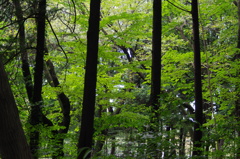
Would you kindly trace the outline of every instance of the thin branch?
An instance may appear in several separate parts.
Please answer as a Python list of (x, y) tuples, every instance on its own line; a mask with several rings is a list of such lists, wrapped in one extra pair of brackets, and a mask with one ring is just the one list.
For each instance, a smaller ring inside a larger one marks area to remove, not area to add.
[(168, 0), (166, 1), (168, 2), (175, 7), (183, 11), (187, 12), (191, 14), (191, 11), (189, 11), (186, 9), (180, 7), (176, 5)]
[(3, 29), (8, 27), (12, 25), (21, 21), (25, 22), (27, 19), (31, 18), (35, 18), (33, 15), (35, 14), (32, 14), (27, 17), (20, 20), (17, 20), (10, 23), (0, 28), (0, 30), (4, 30)]
[(61, 45), (57, 36), (51, 24), (51, 23), (48, 18), (46, 18), (49, 25), (52, 31), (52, 32), (54, 35), (57, 41), (58, 46), (60, 47), (63, 52), (66, 59), (65, 69), (67, 67), (68, 63), (68, 59), (67, 55), (65, 51)]
[(71, 0), (73, 4), (74, 12), (74, 23), (72, 32), (74, 33), (75, 32), (76, 24), (76, 17), (77, 15), (76, 10), (76, 6), (74, 0)]
[[(5, 65), (15, 58), (17, 56), (21, 53), (19, 52), (16, 53), (5, 62), (4, 65)], [(19, 33), (20, 28), (19, 30), (18, 28), (18, 31), (14, 38), (15, 39), (17, 39), (17, 37)], [(14, 42), (10, 43), (11, 44), (7, 47), (6, 51), (7, 50), (12, 46)]]
[[(13, 21), (13, 22), (6, 25), (0, 28), (0, 30), (2, 30), (9, 27), (10, 26), (14, 24), (20, 22), (18, 21)], [(25, 17), (24, 21), (26, 19)]]

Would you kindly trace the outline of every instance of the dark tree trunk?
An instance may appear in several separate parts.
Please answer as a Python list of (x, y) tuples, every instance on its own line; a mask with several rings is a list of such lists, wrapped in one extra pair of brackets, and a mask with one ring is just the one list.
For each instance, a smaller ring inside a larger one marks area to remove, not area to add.
[(13, 0), (13, 1), (15, 8), (15, 14), (17, 18), (19, 29), (19, 45), (21, 56), (22, 66), (22, 70), (24, 78), (25, 85), (27, 92), (28, 98), (31, 104), (32, 102), (33, 88), (32, 77), (30, 72), (28, 59), (28, 55), (26, 51), (26, 47), (25, 32), (25, 28), (23, 14), (20, 2), (19, 0)]
[(0, 115), (0, 155), (1, 153), (3, 159), (30, 159), (32, 158), (30, 150), (20, 122), (19, 116), (16, 104), (9, 84), (8, 81), (7, 75), (4, 69), (1, 59), (0, 60), (0, 110), (1, 108)]
[[(22, 70), (25, 84), (26, 92), (27, 90), (27, 95), (31, 105), (33, 106), (35, 105), (33, 100), (34, 90), (34, 85), (32, 80), (32, 76), (30, 71), (28, 59), (28, 54), (26, 50), (25, 30), (23, 13), (22, 10), (21, 5), (19, 0), (13, 0), (13, 1), (15, 8), (15, 15), (16, 15), (19, 27), (19, 47), (21, 55), (22, 66)], [(38, 110), (39, 117), (43, 123), (49, 126), (51, 126), (53, 125), (51, 121), (49, 120), (42, 114), (40, 109), (31, 109), (31, 111), (33, 110), (37, 111)], [(31, 118), (30, 116), (30, 120), (32, 120)], [(41, 97), (40, 97), (41, 99), (43, 98)], [(35, 113), (30, 113), (33, 114)], [(34, 138), (36, 137), (31, 137)]]
[(201, 156), (202, 154), (202, 146), (201, 142), (202, 136), (202, 130), (201, 130), (203, 122), (203, 109), (202, 92), (201, 73), (201, 65), (200, 46), (199, 29), (198, 10), (198, 0), (192, 0), (192, 10), (193, 30), (193, 36), (194, 60), (194, 65), (195, 71), (194, 69), (195, 87), (195, 121), (194, 130), (193, 149), (193, 156)]
[[(70, 103), (69, 99), (65, 94), (64, 92), (60, 92), (57, 96), (62, 110), (63, 118), (61, 123), (59, 123), (59, 126), (63, 126), (65, 127), (61, 129), (55, 133), (61, 136), (62, 136), (65, 134), (67, 134), (69, 128), (70, 122)], [(47, 78), (52, 88), (53, 87), (60, 87), (60, 85), (59, 81), (55, 72), (54, 66), (50, 59), (46, 63), (46, 70)], [(57, 143), (56, 147), (57, 149), (55, 153), (53, 155), (53, 159), (61, 157), (65, 156), (64, 155), (63, 149), (64, 143), (64, 139), (65, 138), (61, 137), (54, 140), (58, 140)]]
[[(35, 126), (39, 125), (42, 121), (43, 120), (41, 111), (41, 107), (43, 103), (41, 93), (42, 95), (42, 89), (43, 71), (44, 53), (44, 49), (45, 43), (44, 45), (45, 39), (45, 24), (46, 4), (46, 0), (40, 0), (39, 3), (38, 7), (37, 24), (37, 51), (35, 61), (36, 62), (34, 72), (34, 78), (33, 99), (33, 106), (31, 107), (30, 122), (31, 125)], [(30, 146), (32, 153), (34, 156), (34, 158), (38, 158), (37, 149), (38, 151), (39, 145), (39, 130), (35, 130), (31, 132), (30, 137)]]
[[(161, 14), (162, 4), (161, 0), (154, 0), (153, 3), (153, 23), (152, 42), (152, 60), (151, 79), (151, 88), (150, 103), (153, 108), (154, 111), (156, 112), (159, 108), (160, 103), (159, 102), (159, 98), (161, 87), (161, 41), (162, 29), (162, 25), (161, 18), (162, 18)], [(155, 117), (159, 116), (158, 115), (157, 113)]]
[[(25, 85), (27, 92), (28, 98), (31, 104), (33, 104), (33, 87), (31, 75), (29, 67), (28, 58), (28, 57), (25, 46), (25, 29), (23, 17), (23, 14), (20, 2), (19, 0), (14, 0), (15, 12), (18, 21), (19, 29), (19, 46), (21, 54), (22, 65), (22, 69), (25, 83)], [(32, 151), (33, 154), (36, 152)], [(30, 146), (31, 148), (32, 150), (32, 146)]]
[[(161, 0), (154, 0), (153, 3), (153, 21), (152, 42), (152, 58), (151, 79), (151, 88), (150, 101), (150, 105), (152, 108), (151, 124), (150, 128), (153, 133), (154, 131), (154, 135), (158, 133), (157, 132), (159, 128), (158, 124), (159, 122), (159, 114), (158, 110), (160, 106), (159, 98), (161, 89), (161, 51), (162, 21), (162, 4)], [(156, 141), (151, 142), (150, 140), (149, 145), (150, 152), (154, 148), (157, 150), (154, 150), (153, 155), (152, 157), (157, 158), (162, 155), (158, 152), (158, 151), (156, 147)]]
[(116, 139), (114, 135), (112, 138), (111, 136), (111, 143), (112, 141), (111, 146), (111, 150), (110, 154), (113, 155), (115, 155), (116, 151), (116, 140), (115, 142)]
[[(87, 51), (86, 68), (84, 86), (83, 104), (82, 113), (82, 120), (80, 130), (80, 134), (79, 138), (78, 145), (79, 152), (78, 159), (83, 159), (84, 153), (86, 153), (86, 151), (80, 151), (84, 148), (92, 149), (92, 144), (94, 129), (94, 114), (95, 108), (96, 90), (97, 74), (98, 52), (99, 31), (100, 15), (100, 8), (101, 0), (91, 0), (90, 3), (90, 12), (89, 25), (87, 35)], [(90, 155), (88, 155), (88, 158), (90, 158)]]

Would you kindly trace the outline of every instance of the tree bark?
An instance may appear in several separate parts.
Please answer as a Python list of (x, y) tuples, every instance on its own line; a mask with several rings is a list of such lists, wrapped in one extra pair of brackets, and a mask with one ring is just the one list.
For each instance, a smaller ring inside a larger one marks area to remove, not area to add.
[(4, 69), (1, 59), (0, 60), (0, 110), (1, 108), (0, 115), (0, 155), (1, 153), (3, 159), (30, 159), (32, 158), (30, 150), (20, 122), (19, 116), (16, 104), (9, 84), (7, 75)]
[(200, 46), (199, 29), (198, 10), (198, 0), (192, 0), (192, 10), (193, 30), (193, 36), (194, 60), (194, 66), (195, 70), (194, 70), (195, 90), (195, 121), (194, 130), (193, 149), (193, 156), (198, 157), (202, 155), (202, 146), (201, 142), (202, 136), (202, 130), (201, 130), (203, 122), (203, 109), (202, 92), (201, 73), (201, 65)]
[[(157, 111), (159, 107), (159, 97), (161, 89), (161, 45), (162, 25), (162, 20), (161, 22), (162, 15), (161, 17), (162, 11), (162, 4), (161, 0), (154, 0), (153, 5), (153, 23), (152, 42), (152, 60), (151, 79), (151, 91), (150, 100), (151, 106), (152, 106), (154, 111)], [(159, 115), (157, 114), (156, 114), (157, 116)]]
[(30, 103), (32, 103), (33, 87), (32, 78), (29, 67), (28, 56), (26, 49), (25, 31), (24, 19), (21, 5), (19, 0), (13, 0), (13, 1), (15, 8), (15, 14), (17, 18), (19, 29), (19, 47), (21, 55), (22, 66), (22, 70), (24, 78), (25, 86)]
[[(97, 74), (98, 52), (99, 31), (100, 15), (100, 8), (101, 0), (91, 0), (90, 3), (90, 14), (88, 30), (87, 35), (87, 51), (86, 68), (84, 86), (83, 104), (82, 113), (82, 120), (80, 130), (80, 134), (78, 142), (78, 148), (79, 152), (78, 159), (83, 159), (84, 155), (87, 151), (80, 151), (84, 148), (92, 149), (92, 141), (94, 130), (94, 114), (95, 108), (96, 90)], [(87, 158), (90, 158), (90, 155), (88, 155)]]
[[(56, 133), (61, 135), (67, 134), (69, 128), (70, 122), (70, 103), (69, 99), (65, 94), (64, 92), (60, 92), (57, 96), (62, 110), (63, 117), (62, 121), (57, 125), (62, 126), (64, 126), (65, 127), (56, 132)], [(56, 74), (54, 66), (50, 59), (46, 63), (47, 80), (48, 80), (51, 87), (60, 87), (60, 84)], [(65, 156), (64, 155), (63, 147), (64, 145), (64, 139), (65, 138), (61, 137), (54, 140), (58, 140), (57, 143), (59, 145), (56, 145), (57, 150), (56, 151), (53, 155), (53, 159), (61, 157)]]
[[(37, 24), (37, 51), (35, 61), (36, 62), (34, 72), (34, 78), (33, 99), (33, 106), (31, 107), (30, 122), (31, 125), (35, 126), (39, 125), (42, 121), (43, 120), (41, 110), (41, 106), (43, 105), (42, 98), (41, 93), (42, 95), (42, 90), (43, 70), (44, 55), (45, 39), (45, 24), (46, 4), (46, 0), (40, 0), (39, 3), (38, 7)], [(32, 153), (34, 156), (34, 158), (38, 158), (37, 149), (38, 151), (39, 145), (39, 132), (36, 128), (36, 130), (32, 131), (30, 135), (30, 146)]]
[[(28, 98), (31, 105), (33, 106), (31, 110), (31, 114), (35, 114), (32, 111), (34, 110), (36, 115), (37, 112), (39, 120), (41, 117), (41, 121), (45, 124), (49, 126), (53, 126), (52, 122), (43, 115), (40, 109), (35, 109), (34, 106), (35, 105), (33, 100), (34, 92), (34, 85), (36, 85), (37, 84), (33, 84), (32, 76), (30, 71), (28, 58), (28, 54), (26, 50), (25, 28), (24, 22), (24, 18), (20, 2), (19, 0), (13, 0), (13, 2), (15, 9), (15, 15), (16, 15), (19, 28), (19, 47), (21, 55), (22, 66), (22, 70), (24, 79), (25, 86), (27, 93)], [(33, 121), (32, 116), (30, 116), (30, 123)], [(33, 136), (29, 138), (35, 138)], [(40, 97), (41, 99), (42, 102), (42, 97)], [(36, 81), (35, 79), (34, 83)]]
[[(159, 112), (160, 103), (159, 99), (161, 88), (161, 54), (162, 24), (162, 1), (160, 0), (154, 0), (153, 3), (153, 21), (152, 42), (152, 58), (151, 79), (151, 88), (150, 101), (150, 105), (152, 108), (151, 124), (150, 128), (153, 133), (154, 131), (154, 135), (156, 135), (159, 129), (158, 123), (159, 123)], [(162, 155), (158, 152), (158, 150), (154, 150), (153, 156), (151, 157), (158, 158)], [(156, 148), (156, 146), (155, 141), (151, 142), (150, 140), (150, 150), (151, 152), (152, 148)]]

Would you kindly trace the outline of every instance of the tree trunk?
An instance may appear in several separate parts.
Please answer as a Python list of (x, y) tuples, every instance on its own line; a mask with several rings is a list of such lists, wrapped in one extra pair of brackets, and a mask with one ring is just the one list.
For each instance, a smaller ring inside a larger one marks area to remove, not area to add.
[[(32, 76), (30, 71), (28, 59), (28, 54), (26, 50), (26, 45), (25, 32), (24, 19), (22, 10), (21, 5), (19, 0), (13, 0), (13, 3), (15, 7), (15, 14), (17, 18), (19, 29), (19, 45), (21, 56), (22, 65), (22, 69), (24, 80), (25, 86), (27, 93), (28, 98), (31, 105), (33, 106), (35, 105), (33, 100), (34, 92), (34, 85), (36, 85), (37, 84), (33, 84)], [(31, 112), (31, 114), (38, 114), (39, 118), (38, 116), (39, 120), (41, 117), (41, 121), (45, 124), (49, 126), (53, 126), (52, 122), (43, 115), (40, 109), (36, 109), (34, 108), (30, 110), (32, 111), (35, 110), (35, 113)], [(32, 116), (30, 116), (30, 123), (33, 121)], [(33, 136), (29, 138), (35, 138)], [(41, 99), (40, 101), (42, 101), (42, 96)], [(39, 47), (41, 44), (37, 46)], [(36, 81), (35, 79), (34, 83)], [(43, 9), (38, 9), (41, 10)], [(36, 72), (35, 74), (37, 74)]]
[(16, 104), (9, 84), (8, 81), (7, 75), (4, 69), (1, 59), (0, 60), (0, 110), (1, 108), (0, 115), (0, 155), (1, 153), (3, 159), (30, 159), (32, 158), (28, 144), (22, 128)]
[[(46, 0), (40, 0), (39, 3), (38, 7), (37, 24), (37, 51), (35, 61), (36, 62), (34, 72), (34, 79), (33, 100), (33, 106), (31, 107), (30, 122), (31, 125), (36, 126), (40, 124), (43, 120), (41, 110), (41, 106), (43, 105), (42, 98), (41, 93), (42, 95), (42, 90), (43, 70), (44, 51), (45, 43), (44, 45), (45, 39), (45, 24), (46, 4)], [(37, 149), (38, 151), (39, 145), (39, 132), (36, 128), (36, 130), (32, 131), (30, 135), (30, 146), (32, 153), (34, 156), (34, 158), (38, 158)]]
[[(69, 128), (70, 122), (70, 103), (69, 99), (65, 94), (64, 92), (60, 92), (57, 96), (62, 110), (63, 117), (62, 122), (61, 122), (57, 125), (61, 126), (65, 126), (64, 127), (55, 133), (61, 135), (59, 136), (64, 136), (64, 134), (67, 134)], [(49, 59), (46, 63), (46, 67), (45, 71), (47, 75), (47, 79), (51, 87), (61, 87), (59, 81), (55, 72), (55, 69), (53, 63)], [(53, 159), (57, 158), (65, 156), (64, 155), (63, 149), (64, 143), (64, 138), (62, 137), (55, 139), (57, 143), (56, 147), (57, 149), (53, 155)]]
[[(153, 3), (153, 21), (152, 42), (152, 58), (151, 79), (151, 88), (150, 101), (150, 105), (152, 108), (151, 124), (150, 128), (151, 130), (154, 134), (152, 135), (156, 135), (158, 131), (159, 127), (158, 125), (159, 121), (159, 115), (158, 110), (160, 106), (159, 98), (161, 89), (161, 51), (162, 21), (162, 4), (161, 0), (154, 0)], [(151, 152), (153, 148), (157, 149), (156, 146), (156, 141), (150, 142), (152, 141), (149, 142), (150, 150)], [(153, 155), (152, 157), (157, 158), (162, 155), (157, 151), (159, 150), (154, 150)]]
[[(83, 159), (84, 155), (87, 151), (80, 151), (84, 148), (91, 149), (92, 147), (92, 141), (94, 130), (94, 114), (95, 108), (96, 90), (97, 74), (98, 52), (99, 31), (100, 15), (100, 8), (101, 0), (91, 0), (90, 3), (90, 12), (89, 25), (87, 35), (87, 51), (86, 68), (84, 86), (83, 104), (82, 113), (82, 120), (80, 130), (80, 134), (78, 142), (78, 146), (79, 152), (78, 159)], [(88, 155), (87, 158), (90, 158), (90, 155)]]
[[(28, 59), (28, 54), (26, 50), (26, 45), (25, 32), (24, 19), (22, 10), (21, 5), (19, 0), (13, 0), (13, 3), (15, 7), (15, 14), (17, 18), (19, 29), (19, 45), (21, 56), (22, 65), (22, 69), (24, 80), (25, 86), (27, 93), (28, 98), (31, 105), (33, 106), (31, 110), (31, 114), (38, 114), (38, 117), (34, 117), (40, 119), (41, 117), (41, 121), (46, 125), (51, 126), (53, 125), (52, 122), (43, 115), (40, 109), (36, 108), (35, 110), (34, 106), (35, 104), (33, 100), (34, 92), (34, 85), (36, 85), (37, 84), (33, 84), (32, 76), (30, 71)], [(30, 123), (32, 123), (34, 119), (33, 120), (33, 116), (30, 116)], [(30, 135), (30, 138), (38, 138), (36, 135), (35, 137)], [(41, 44), (39, 45), (38, 43), (38, 47), (37, 49), (38, 51), (40, 46), (41, 48)], [(42, 101), (42, 97), (40, 97), (41, 100), (39, 101)], [(37, 74), (36, 72), (35, 70), (35, 74)], [(33, 81), (36, 82), (37, 80)], [(40, 9), (38, 10), (43, 10), (41, 9)], [(32, 112), (35, 111), (35, 113)]]
[(187, 133), (185, 133), (183, 128), (180, 128), (179, 143), (179, 155), (180, 157), (184, 157), (185, 155), (185, 147), (186, 138), (185, 134)]
[(192, 10), (193, 30), (193, 36), (194, 42), (193, 40), (194, 56), (194, 65), (195, 71), (194, 69), (195, 91), (195, 121), (194, 130), (193, 149), (193, 156), (198, 157), (202, 155), (202, 146), (201, 142), (202, 136), (202, 130), (201, 130), (203, 122), (202, 115), (203, 117), (203, 109), (202, 92), (201, 73), (201, 65), (200, 46), (199, 29), (198, 10), (198, 0), (192, 0)]
[(114, 135), (112, 138), (111, 136), (111, 152), (110, 153), (111, 155), (115, 155), (116, 153), (116, 140), (115, 142), (116, 138)]
[(158, 114), (156, 112), (159, 108), (159, 98), (161, 87), (161, 36), (162, 32), (161, 15), (161, 11), (162, 7), (161, 0), (154, 0), (153, 5), (153, 23), (152, 42), (152, 60), (151, 79), (151, 88), (150, 103), (153, 108), (154, 114), (155, 112), (155, 117), (153, 118), (158, 118)]
[(29, 66), (28, 59), (28, 55), (26, 49), (25, 31), (25, 28), (23, 14), (20, 2), (19, 0), (13, 0), (13, 1), (15, 8), (15, 14), (17, 18), (19, 29), (19, 45), (21, 56), (22, 66), (22, 70), (24, 78), (25, 85), (27, 92), (28, 98), (30, 101), (30, 103), (32, 103), (33, 87), (33, 85), (30, 71)]

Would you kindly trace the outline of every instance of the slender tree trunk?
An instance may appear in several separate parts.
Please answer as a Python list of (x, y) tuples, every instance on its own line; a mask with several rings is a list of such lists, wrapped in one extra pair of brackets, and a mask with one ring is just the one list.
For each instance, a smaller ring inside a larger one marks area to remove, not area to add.
[[(15, 8), (15, 13), (18, 21), (19, 29), (19, 44), (21, 55), (22, 64), (22, 68), (25, 84), (25, 85), (27, 92), (28, 98), (31, 104), (33, 104), (33, 87), (31, 75), (29, 67), (28, 58), (28, 56), (26, 51), (25, 42), (26, 44), (25, 37), (25, 29), (23, 17), (23, 14), (20, 2), (19, 0), (13, 0), (13, 1)], [(30, 145), (32, 153), (35, 154), (35, 150), (34, 152), (32, 149), (33, 146), (31, 146)], [(31, 137), (30, 135), (30, 138), (33, 138), (33, 136)], [(31, 145), (31, 143), (29, 144)]]
[(194, 130), (193, 149), (193, 156), (198, 157), (202, 155), (202, 146), (201, 142), (202, 138), (202, 130), (201, 130), (203, 122), (203, 109), (202, 92), (201, 73), (201, 65), (200, 46), (199, 29), (198, 10), (198, 0), (192, 0), (192, 9), (193, 29), (193, 36), (194, 42), (193, 40), (194, 56), (194, 65), (195, 71), (194, 69), (195, 87), (195, 121)]
[[(80, 134), (78, 142), (78, 146), (79, 152), (78, 159), (83, 159), (84, 153), (86, 153), (86, 151), (80, 151), (84, 148), (92, 149), (92, 144), (94, 129), (94, 114), (95, 108), (96, 90), (97, 74), (98, 52), (99, 31), (100, 15), (100, 8), (101, 0), (91, 0), (90, 3), (90, 14), (88, 30), (87, 35), (87, 51), (86, 68), (84, 86), (83, 104), (82, 113), (82, 120), (80, 130)], [(91, 158), (89, 154), (87, 158)]]
[(0, 110), (1, 108), (0, 115), (0, 155), (1, 153), (3, 159), (30, 159), (32, 158), (30, 150), (20, 122), (19, 116), (16, 104), (9, 84), (7, 75), (4, 69), (4, 67), (0, 57)]
[(158, 111), (160, 103), (159, 102), (159, 97), (161, 89), (161, 38), (162, 32), (161, 13), (162, 5), (161, 0), (154, 0), (153, 3), (153, 23), (152, 42), (152, 60), (151, 79), (151, 88), (150, 103), (153, 108), (154, 114), (155, 112), (155, 117), (153, 118), (158, 118), (158, 114), (156, 112)]
[(185, 135), (184, 128), (180, 128), (180, 132), (179, 139), (180, 140), (179, 143), (179, 155), (180, 157), (184, 157), (185, 155), (185, 143), (186, 139)]
[[(30, 121), (31, 125), (35, 126), (39, 125), (42, 121), (41, 116), (42, 118), (41, 107), (43, 105), (42, 98), (41, 93), (42, 95), (42, 90), (43, 70), (44, 55), (45, 39), (45, 24), (46, 4), (46, 0), (40, 0), (39, 3), (38, 7), (37, 24), (37, 51), (35, 61), (36, 62), (34, 72), (34, 80), (33, 101), (33, 105), (31, 108)], [(39, 145), (39, 132), (36, 128), (36, 130), (32, 131), (30, 135), (30, 146), (31, 150), (34, 155), (34, 158), (38, 158), (37, 149), (38, 151)]]
[[(160, 106), (159, 98), (161, 89), (161, 46), (162, 26), (162, 4), (161, 0), (154, 0), (153, 3), (153, 21), (152, 42), (152, 59), (151, 80), (151, 88), (150, 101), (150, 105), (152, 108), (151, 124), (150, 128), (152, 132), (154, 132), (153, 136), (154, 135), (156, 135), (158, 131), (159, 127), (158, 122), (159, 124), (159, 115), (158, 110)], [(151, 142), (150, 140), (149, 145), (150, 150), (157, 147), (156, 146), (156, 141)], [(158, 158), (162, 155), (157, 151), (159, 150), (153, 150), (155, 151), (153, 156), (151, 157)]]
[(17, 18), (19, 29), (19, 45), (21, 56), (22, 66), (22, 70), (24, 78), (25, 85), (27, 92), (28, 98), (30, 102), (31, 103), (32, 103), (33, 87), (32, 78), (29, 67), (28, 56), (26, 49), (25, 31), (25, 28), (23, 14), (20, 2), (19, 0), (13, 0), (13, 1), (15, 8), (15, 14)]
[[(69, 99), (65, 94), (64, 92), (60, 92), (57, 96), (62, 110), (63, 117), (62, 122), (61, 122), (57, 125), (61, 126), (65, 126), (57, 132), (55, 134), (61, 136), (60, 138), (56, 138), (57, 142), (56, 148), (57, 148), (56, 152), (53, 155), (53, 159), (61, 157), (65, 156), (64, 155), (63, 149), (64, 143), (64, 139), (62, 136), (64, 136), (64, 134), (67, 134), (69, 128), (70, 122), (70, 103)], [(48, 80), (51, 87), (60, 87), (60, 84), (56, 74), (54, 66), (50, 59), (46, 63), (46, 67), (45, 71), (47, 75), (47, 80)]]
[[(19, 0), (13, 0), (13, 3), (15, 7), (15, 15), (16, 15), (19, 27), (19, 45), (21, 56), (22, 66), (22, 70), (26, 89), (28, 98), (31, 105), (33, 106), (35, 105), (33, 100), (34, 90), (34, 86), (31, 73), (30, 71), (28, 59), (28, 54), (26, 50), (26, 45), (25, 32), (24, 19), (22, 10), (21, 5)], [(40, 109), (37, 110), (40, 112), (36, 112), (39, 114), (39, 117), (43, 123), (49, 126), (53, 126), (52, 122), (43, 115)], [(30, 123), (32, 120), (30, 115), (30, 117)], [(31, 109), (31, 111), (33, 110), (38, 111), (35, 109)], [(32, 138), (36, 138), (34, 137), (29, 137)], [(41, 99), (43, 98), (41, 97), (40, 97)], [(33, 114), (33, 113), (34, 112), (30, 113)]]

